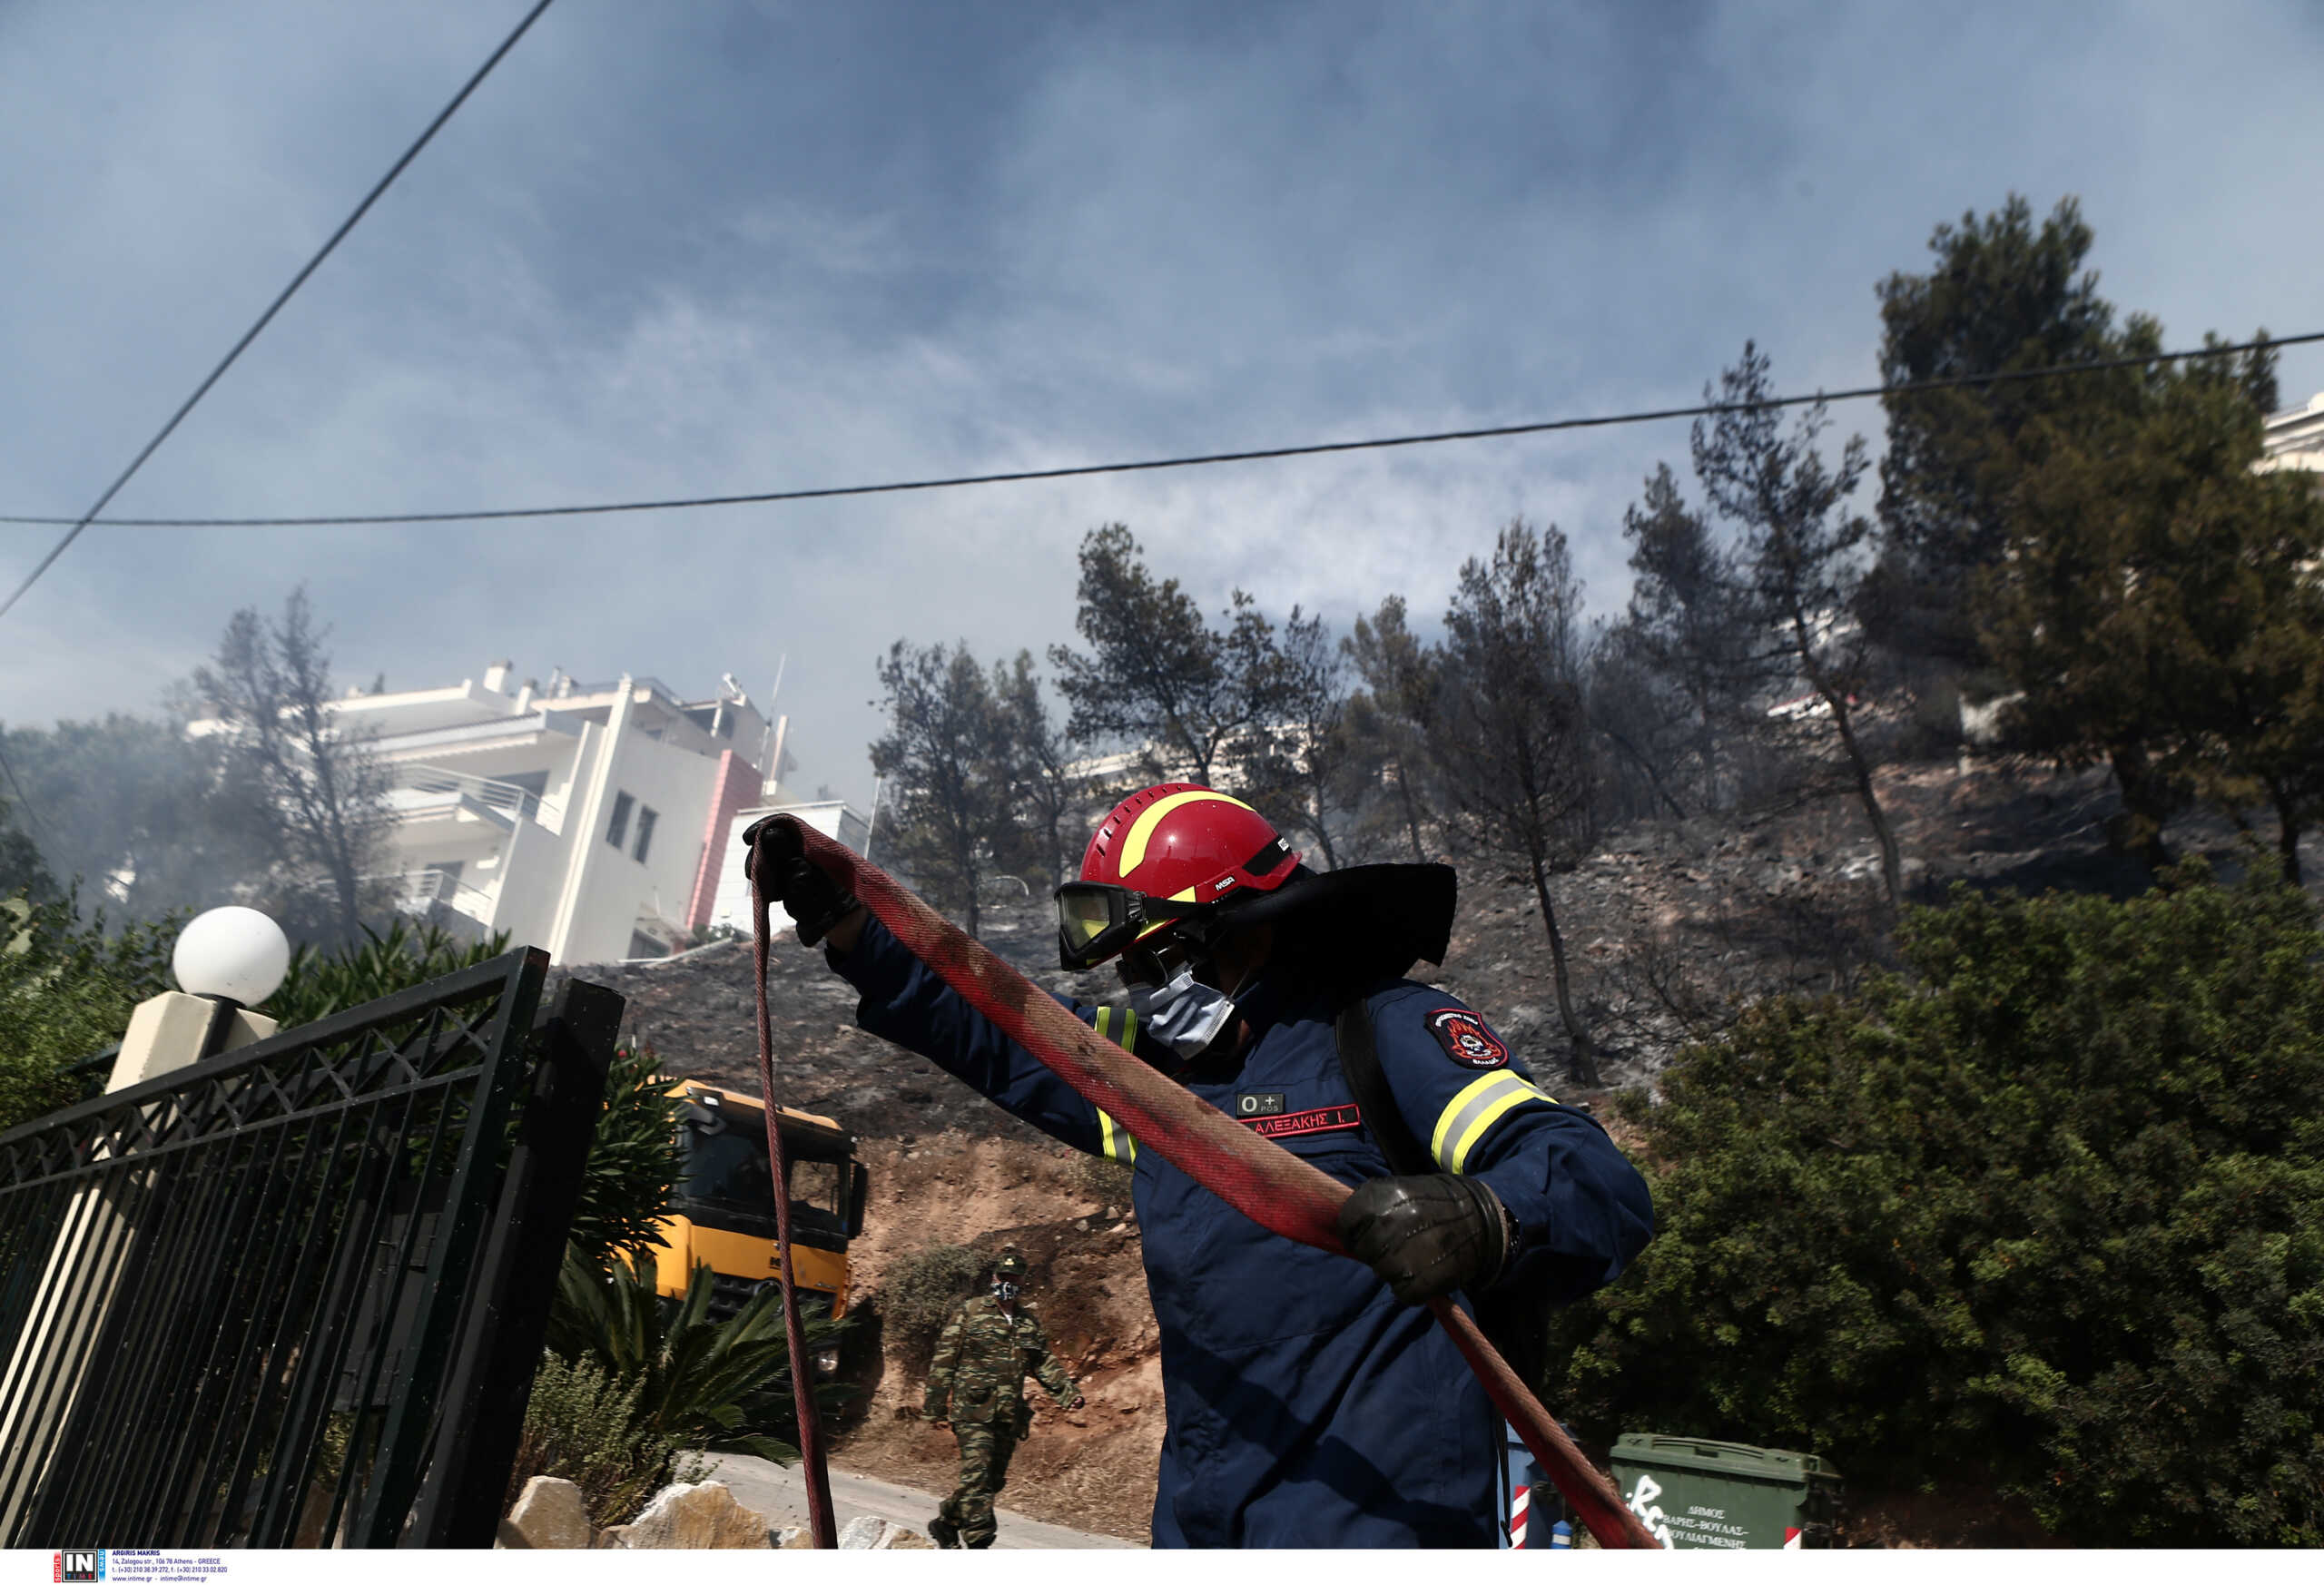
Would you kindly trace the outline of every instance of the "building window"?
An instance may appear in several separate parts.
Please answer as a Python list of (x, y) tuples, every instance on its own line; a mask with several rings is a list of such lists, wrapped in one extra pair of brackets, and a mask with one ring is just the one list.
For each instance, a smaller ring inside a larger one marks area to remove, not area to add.
[(606, 839), (609, 844), (618, 849), (624, 846), (634, 801), (627, 792), (617, 792)]
[(636, 839), (633, 857), (641, 863), (646, 860), (652, 837), (658, 817), (657, 812), (650, 807), (644, 807), (639, 810)]

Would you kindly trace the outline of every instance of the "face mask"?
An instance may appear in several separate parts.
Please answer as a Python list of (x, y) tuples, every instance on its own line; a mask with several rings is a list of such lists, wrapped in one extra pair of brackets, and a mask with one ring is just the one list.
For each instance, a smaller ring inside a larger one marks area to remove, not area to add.
[(1013, 1281), (999, 1280), (992, 1284), (993, 1295), (1001, 1302), (1012, 1302), (1017, 1298), (1019, 1292), (1019, 1285)]
[(1191, 966), (1181, 967), (1172, 979), (1158, 986), (1132, 986), (1128, 991), (1128, 1003), (1138, 1017), (1140, 1031), (1163, 1044), (1182, 1059), (1192, 1059), (1214, 1041), (1232, 1018), (1236, 1003), (1226, 992), (1196, 981)]

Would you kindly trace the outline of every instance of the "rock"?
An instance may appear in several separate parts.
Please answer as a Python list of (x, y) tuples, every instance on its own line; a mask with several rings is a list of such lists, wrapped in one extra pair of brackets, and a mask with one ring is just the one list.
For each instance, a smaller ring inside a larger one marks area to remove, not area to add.
[[(841, 1550), (936, 1550), (928, 1538), (906, 1527), (876, 1516), (864, 1514), (849, 1521), (838, 1532), (838, 1545)], [(803, 1539), (795, 1544), (810, 1545), (812, 1539)], [(786, 1546), (795, 1543), (786, 1541)]]
[(780, 1549), (812, 1549), (813, 1544), (812, 1533), (806, 1526), (791, 1526), (779, 1531), (774, 1537), (774, 1545)]
[(663, 1489), (629, 1526), (616, 1528), (625, 1531), (621, 1544), (633, 1549), (754, 1549), (773, 1546), (773, 1535), (766, 1517), (738, 1503), (724, 1482), (708, 1482), (696, 1484), (675, 1483)]
[(612, 1526), (598, 1533), (595, 1545), (596, 1550), (620, 1550), (629, 1547), (630, 1527), (624, 1525)]
[(510, 1549), (588, 1549), (591, 1545), (591, 1530), (582, 1492), (572, 1481), (554, 1477), (537, 1476), (528, 1480), (504, 1522), (501, 1532), (503, 1544)]
[(880, 1546), (889, 1527), (889, 1521), (874, 1515), (863, 1514), (852, 1519), (838, 1531), (837, 1540), (839, 1550), (875, 1550)]

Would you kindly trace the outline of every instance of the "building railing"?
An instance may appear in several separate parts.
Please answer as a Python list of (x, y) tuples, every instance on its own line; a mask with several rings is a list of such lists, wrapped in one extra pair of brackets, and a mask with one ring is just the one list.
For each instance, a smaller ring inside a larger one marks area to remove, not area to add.
[(426, 764), (400, 763), (393, 766), (395, 786), (422, 792), (459, 795), (537, 822), (542, 820), (543, 795), (514, 783)]
[(468, 883), (442, 869), (427, 868), (400, 871), (358, 876), (359, 882), (368, 887), (375, 886), (387, 892), (393, 905), (405, 913), (425, 915), (433, 903), (440, 902), (482, 920), (489, 917), (495, 899), (492, 892)]

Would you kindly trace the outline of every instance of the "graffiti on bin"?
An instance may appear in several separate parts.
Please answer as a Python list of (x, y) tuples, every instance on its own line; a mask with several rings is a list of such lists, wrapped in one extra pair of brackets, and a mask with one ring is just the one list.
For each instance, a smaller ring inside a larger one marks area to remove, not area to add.
[(1676, 1541), (1693, 1547), (1746, 1550), (1749, 1546), (1748, 1527), (1733, 1521), (1726, 1509), (1689, 1504), (1683, 1512), (1668, 1512), (1654, 1502), (1665, 1491), (1649, 1474), (1641, 1473), (1627, 1504), (1666, 1549)]

